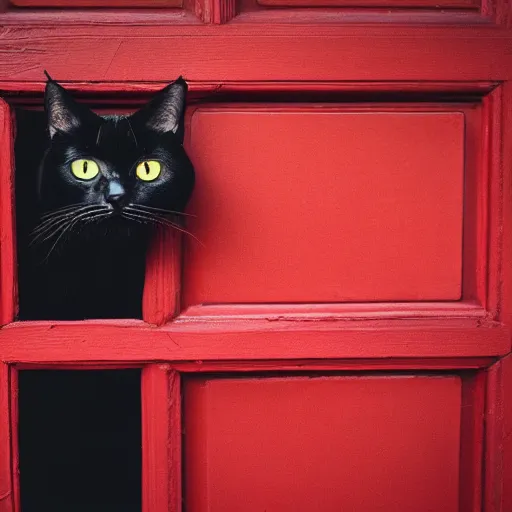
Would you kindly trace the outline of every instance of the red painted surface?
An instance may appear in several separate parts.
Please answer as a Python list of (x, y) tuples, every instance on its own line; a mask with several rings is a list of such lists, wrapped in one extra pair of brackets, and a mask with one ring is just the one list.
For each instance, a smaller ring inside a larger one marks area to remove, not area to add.
[(180, 313), (181, 287), (181, 233), (172, 229), (158, 229), (155, 234), (147, 255), (146, 277), (143, 295), (143, 320), (151, 324), (161, 325), (169, 321)]
[[(481, 6), (479, 0), (384, 0), (258, 0), (258, 4), (262, 5), (271, 6), (306, 7), (384, 7), (388, 8), (393, 7), (408, 8), (429, 7), (433, 9), (443, 7), (448, 8), (477, 9)], [(25, 0), (28, 2), (33, 0)]]
[(117, 7), (125, 8), (130, 7), (160, 7), (169, 8), (182, 6), (182, 0), (9, 0), (12, 5), (20, 7), (54, 7), (67, 8), (90, 7), (102, 7), (100, 8)]
[(142, 511), (147, 512), (165, 510), (169, 510), (170, 502), (169, 475), (169, 451), (170, 433), (168, 411), (170, 407), (170, 392), (168, 368), (163, 365), (151, 365), (144, 368), (142, 372), (141, 388), (142, 410), (142, 440), (143, 452), (142, 456), (143, 480)]
[(459, 507), (460, 511), (475, 512), (482, 512), (482, 481), (485, 427), (484, 423), (485, 413), (486, 385), (486, 373), (481, 371), (469, 374), (465, 374), (462, 378), (461, 407), (461, 425), (459, 494), (460, 500)]
[(12, 512), (14, 509), (14, 502), (11, 466), (12, 462), (11, 447), (10, 391), (9, 378), (9, 366), (0, 362), (0, 512)]
[(184, 304), (250, 302), (315, 302), (417, 300), (457, 300), (461, 293), (461, 276), (464, 118), (460, 113), (410, 112), (400, 109), (394, 112), (347, 112), (340, 108), (318, 105), (314, 107), (292, 108), (259, 107), (200, 109), (194, 112), (190, 124), (190, 148), (198, 175), (191, 211), (196, 214), (189, 227), (204, 245), (187, 240), (184, 281)]
[(13, 321), (15, 315), (17, 296), (17, 287), (14, 273), (16, 268), (15, 245), (13, 234), (14, 226), (14, 197), (13, 172), (13, 137), (14, 129), (11, 122), (11, 114), (9, 106), (2, 100), (0, 100), (0, 140), (2, 147), (2, 155), (0, 161), (0, 249), (0, 326)]
[(511, 468), (512, 464), (512, 408), (510, 404), (512, 400), (512, 358), (509, 354), (502, 362), (503, 368), (503, 378), (502, 382), (503, 390), (503, 418), (502, 422), (503, 428), (503, 461), (504, 467), (502, 487), (503, 487), (502, 501), (501, 506), (503, 511), (512, 510), (512, 472)]
[(501, 356), (510, 351), (510, 330), (498, 326), (480, 327), (478, 319), (469, 322), (460, 319), (448, 321), (443, 327), (440, 321), (408, 321), (369, 327), (366, 321), (345, 323), (330, 321), (297, 322), (258, 320), (249, 321), (237, 320), (210, 322), (178, 322), (164, 328), (112, 326), (108, 324), (64, 325), (46, 323), (7, 328), (0, 331), (1, 359), (11, 362), (63, 362), (94, 361), (101, 362), (124, 361), (128, 362), (151, 361), (186, 361), (195, 360), (220, 361), (225, 360), (248, 361), (263, 360), (389, 358), (413, 357), (420, 358)]
[[(199, 507), (227, 512), (234, 493), (220, 493), (231, 480), (246, 483), (244, 499), (273, 500), (344, 499), (348, 511), (360, 499), (381, 505), (380, 510), (507, 512), (512, 508), (511, 377), (509, 353), (512, 318), (512, 107), (512, 9), (505, 0), (381, 0), (353, 0), (352, 7), (340, 0), (184, 0), (182, 9), (9, 9), (1, 15), (0, 91), (15, 103), (41, 103), (44, 68), (80, 95), (98, 104), (131, 106), (181, 73), (190, 81), (192, 152), (199, 165), (195, 230), (207, 247), (191, 246), (182, 280), (182, 251), (171, 233), (160, 233), (148, 255), (143, 321), (26, 324), (0, 330), (0, 361), (45, 367), (114, 367), (153, 362), (143, 371), (144, 509), (156, 512), (181, 511), (181, 472), (198, 490)], [(10, 113), (3, 102), (0, 115), (0, 323), (10, 323), (15, 310)], [(16, 382), (0, 364), (0, 512), (20, 512), (16, 468)], [(321, 197), (309, 172), (317, 157), (327, 155), (319, 172), (329, 186)], [(351, 372), (351, 377), (304, 379), (295, 374), (303, 371)], [(208, 373), (186, 387), (182, 418), (180, 374)], [(333, 304), (346, 289), (359, 304)], [(301, 170), (295, 179), (272, 181), (294, 166)], [(270, 456), (287, 457), (288, 465), (264, 464)], [(339, 174), (350, 158), (359, 173)], [(357, 223), (347, 221), (346, 204), (359, 214)], [(308, 213), (304, 233), (296, 217), (302, 209)], [(273, 372), (279, 379), (255, 379), (258, 372)], [(396, 370), (417, 374), (415, 378), (391, 377)], [(400, 259), (390, 261), (388, 252), (395, 243)], [(297, 113), (286, 121), (283, 102)], [(308, 198), (330, 215), (318, 216)], [(271, 478), (264, 493), (253, 485)], [(188, 440), (182, 461), (182, 429)], [(266, 211), (252, 214), (254, 206), (267, 205)], [(237, 379), (211, 379), (231, 372)], [(424, 371), (437, 371), (446, 377), (426, 376)], [(180, 314), (180, 290), (187, 308)], [(366, 371), (379, 372), (379, 377), (363, 377)], [(350, 130), (341, 120), (354, 118)], [(411, 225), (397, 222), (399, 212)], [(212, 490), (205, 504), (204, 486)], [(294, 300), (300, 304), (269, 303)], [(424, 302), (397, 302), (413, 298)]]
[(453, 512), (458, 510), (458, 489), (461, 382), (457, 377), (350, 377), (192, 380), (185, 385), (185, 421), (188, 426), (185, 437), (186, 477), (186, 505), (189, 512), (240, 510), (248, 512), (266, 510), (270, 512), (301, 510), (337, 511), (342, 510), (403, 510)]
[(18, 403), (19, 390), (18, 383), (18, 372), (16, 368), (10, 365), (9, 373), (10, 421), (11, 461), (10, 459), (11, 466), (13, 505), (13, 511), (18, 512), (21, 510), (20, 480), (19, 459), (18, 424), (19, 420)]
[(508, 355), (490, 368), (487, 390), (487, 409), (486, 413), (487, 427), (485, 440), (486, 444), (485, 490), (484, 499), (485, 512), (506, 512), (512, 508), (512, 473), (511, 469), (512, 455), (512, 411), (510, 404), (512, 397), (512, 357)]
[[(41, 81), (43, 65), (59, 80), (88, 81), (167, 81), (180, 74), (191, 81), (374, 81), (449, 81), (508, 80), (512, 75), (512, 55), (505, 51), (508, 35), (485, 26), (464, 26), (452, 30), (438, 26), (419, 26), (390, 27), (381, 16), (372, 19), (381, 22), (366, 28), (354, 23), (342, 27), (330, 19), (322, 24), (312, 26), (307, 24), (308, 16), (304, 12), (298, 23), (233, 23), (217, 27), (179, 24), (172, 27), (154, 20), (146, 26), (133, 25), (136, 19), (131, 15), (121, 27), (117, 17), (109, 18), (113, 24), (94, 27), (94, 39), (88, 28), (78, 28), (76, 23), (84, 24), (89, 18), (85, 15), (75, 16), (73, 23), (63, 24), (54, 19), (41, 26), (41, 18), (29, 17), (33, 25), (23, 23), (23, 31), (12, 31), (7, 39), (14, 51), (5, 53), (0, 61), (0, 91), (3, 81)], [(25, 19), (6, 15), (0, 18), (0, 23), (8, 22), (11, 27)], [(20, 60), (19, 52), (27, 40), (31, 40), (30, 50)], [(159, 55), (172, 55), (172, 58), (153, 59), (156, 47)], [(95, 17), (95, 24), (105, 24), (106, 15)], [(448, 23), (450, 18), (436, 19)], [(372, 21), (360, 17), (359, 22)], [(414, 19), (416, 26), (422, 22)]]

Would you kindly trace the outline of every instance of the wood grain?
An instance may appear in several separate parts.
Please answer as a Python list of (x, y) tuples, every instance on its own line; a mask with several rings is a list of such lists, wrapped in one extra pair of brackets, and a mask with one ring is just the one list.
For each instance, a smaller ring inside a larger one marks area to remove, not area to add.
[[(284, 83), (277, 81), (198, 81), (188, 80), (188, 98), (195, 102), (208, 100), (218, 97), (220, 93), (225, 94), (226, 98), (244, 96), (247, 102), (247, 94), (268, 97), (280, 97), (293, 94), (298, 102), (307, 98), (313, 98), (317, 101), (325, 101), (326, 97), (341, 99), (358, 96), (360, 100), (378, 97), (390, 98), (396, 101), (398, 94), (402, 100), (409, 100), (419, 94), (423, 98), (427, 97), (434, 101), (431, 105), (440, 107), (439, 101), (443, 98), (453, 101), (460, 105), (458, 101), (469, 98), (480, 101), (502, 84), (491, 81), (469, 81), (465, 82), (443, 81), (422, 81), (418, 82), (404, 81), (292, 81)], [(111, 107), (125, 102), (139, 102), (168, 85), (169, 81), (157, 81), (153, 82), (137, 81), (117, 82), (113, 81), (93, 83), (89, 82), (71, 80), (65, 82), (65, 87), (78, 97), (91, 101), (110, 101)], [(45, 86), (45, 81), (25, 81), (14, 80), (0, 82), (0, 91), (9, 97), (9, 101), (24, 104), (29, 100), (41, 102)], [(24, 93), (22, 98), (16, 98), (15, 93)]]
[(258, 4), (266, 6), (306, 7), (337, 7), (342, 8), (373, 7), (390, 8), (397, 7), (405, 9), (421, 7), (435, 9), (449, 8), (470, 9), (477, 9), (481, 6), (479, 0), (258, 0)]
[[(180, 374), (225, 373), (251, 374), (271, 371), (276, 372), (313, 372), (320, 374), (386, 371), (452, 371), (486, 369), (497, 362), (497, 357), (418, 358), (401, 358), (363, 359), (328, 359), (324, 360), (312, 359), (272, 360), (244, 360), (240, 361), (222, 360), (205, 361), (201, 360), (187, 361), (173, 361), (165, 364), (171, 373), (175, 371)], [(82, 370), (140, 368), (141, 362), (121, 364), (113, 362), (106, 362), (100, 363), (88, 361), (68, 362), (19, 363), (10, 365), (17, 370), (35, 369), (50, 370)]]
[(512, 83), (508, 82), (500, 87), (495, 94), (490, 95), (489, 100), (492, 116), (488, 125), (488, 129), (492, 143), (489, 148), (488, 156), (492, 165), (492, 175), (494, 180), (499, 179), (499, 183), (492, 183), (491, 193), (501, 199), (501, 207), (492, 213), (494, 222), (497, 226), (493, 224), (492, 255), (495, 251), (499, 251), (498, 259), (492, 258), (494, 271), (491, 275), (492, 279), (490, 289), (495, 291), (497, 296), (493, 299), (493, 304), (499, 305), (498, 315), (499, 319), (508, 325), (512, 325), (512, 217), (509, 206), (512, 202), (512, 173), (508, 170), (512, 169), (512, 107)]
[(486, 160), (488, 191), (487, 190), (488, 199), (487, 220), (488, 224), (489, 248), (486, 265), (488, 288), (487, 294), (486, 307), (496, 318), (500, 318), (503, 285), (502, 274), (505, 263), (502, 256), (504, 238), (510, 235), (504, 233), (503, 226), (505, 211), (503, 202), (504, 186), (503, 155), (502, 123), (503, 115), (502, 88), (498, 87), (486, 99), (485, 105), (486, 117), (483, 124), (485, 145), (483, 155)]
[(182, 447), (182, 436), (183, 432), (182, 413), (182, 400), (181, 377), (179, 372), (175, 371), (168, 371), (169, 393), (169, 407), (168, 411), (169, 425), (169, 457), (168, 461), (169, 475), (169, 490), (170, 512), (180, 512), (183, 506), (182, 491), (182, 474), (183, 470)]
[(14, 133), (9, 105), (4, 101), (0, 99), (0, 142), (2, 149), (2, 155), (0, 159), (0, 278), (0, 325), (12, 322), (16, 313), (17, 301), (16, 268), (15, 251), (14, 226), (14, 152), (13, 148), (14, 142)]
[(173, 229), (158, 229), (155, 233), (147, 257), (145, 281), (143, 296), (143, 318), (148, 324), (161, 325), (169, 321), (180, 313), (181, 301), (181, 233)]
[(11, 451), (11, 433), (10, 410), (10, 399), (9, 366), (0, 362), (0, 512), (14, 512), (14, 506), (13, 488), (11, 466), (12, 468)]
[(294, 321), (299, 322), (324, 320), (352, 322), (356, 320), (375, 321), (389, 320), (434, 319), (445, 320), (458, 318), (463, 319), (480, 319), (484, 321), (488, 315), (487, 311), (478, 304), (460, 301), (461, 302), (413, 302), (322, 304), (229, 304), (193, 306), (184, 310), (176, 321), (185, 322), (190, 321), (197, 322), (201, 321), (214, 322), (221, 320), (244, 320), (264, 319), (271, 321)]
[(512, 414), (510, 404), (512, 397), (512, 356), (508, 356), (499, 361), (489, 369), (487, 391), (485, 451), (485, 475), (484, 506), (486, 512), (508, 512), (512, 504), (512, 472), (511, 468), (512, 454)]
[[(0, 81), (41, 81), (44, 68), (57, 80), (94, 81), (167, 81), (181, 74), (190, 81), (254, 81), (400, 80), (412, 81), (423, 80), (505, 80), (512, 77), (512, 54), (503, 50), (510, 42), (510, 34), (476, 27), (459, 27), (456, 34), (437, 27), (424, 28), (404, 27), (391, 29), (378, 25), (368, 27), (346, 26), (341, 33), (338, 26), (328, 24), (311, 27), (299, 24), (268, 24), (263, 32), (258, 24), (228, 24), (214, 27), (175, 25), (170, 33), (168, 26), (137, 27), (137, 36), (133, 36), (133, 26), (96, 26), (93, 38), (85, 28), (54, 25), (49, 21), (46, 27), (23, 26), (23, 30), (10, 30), (1, 45)], [(155, 47), (163, 54), (173, 55), (173, 59), (152, 59)], [(194, 45), (189, 44), (190, 38), (194, 38)]]
[(196, 0), (195, 5), (195, 14), (205, 23), (220, 24), (228, 22), (236, 16), (236, 12), (237, 4), (236, 0)]
[(169, 380), (168, 368), (164, 365), (151, 365), (143, 368), (141, 381), (142, 423), (142, 512), (162, 512), (170, 510), (169, 458), (170, 450), (170, 430), (168, 413), (170, 409)]
[(483, 494), (482, 481), (485, 429), (485, 422), (484, 424), (487, 376), (485, 371), (470, 373), (464, 373), (462, 379), (461, 408), (461, 427), (459, 495), (459, 510), (466, 512), (481, 512), (482, 498)]
[(19, 325), (0, 330), (0, 359), (10, 362), (144, 361), (223, 360), (274, 360), (351, 358), (428, 357), (474, 357), (499, 356), (510, 351), (510, 334), (507, 328), (492, 323), (486, 328), (478, 321), (454, 320), (445, 321), (433, 320), (383, 322), (374, 324), (354, 321), (349, 326), (330, 321), (302, 322), (270, 321), (266, 320), (244, 321), (190, 322), (170, 324), (161, 328), (141, 327), (117, 327), (110, 325), (61, 325), (54, 323)]
[(68, 8), (93, 7), (109, 8), (110, 7), (118, 8), (141, 7), (148, 7), (152, 8), (157, 7), (166, 8), (181, 7), (183, 3), (182, 0), (10, 0), (11, 4), (18, 7), (53, 7)]

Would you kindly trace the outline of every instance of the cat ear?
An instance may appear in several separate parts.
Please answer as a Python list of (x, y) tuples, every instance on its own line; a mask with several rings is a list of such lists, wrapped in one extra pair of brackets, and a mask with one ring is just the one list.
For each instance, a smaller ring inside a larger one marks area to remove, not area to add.
[(48, 80), (45, 89), (45, 110), (47, 114), (48, 129), (51, 139), (58, 133), (69, 133), (80, 127), (86, 122), (95, 124), (100, 122), (99, 117), (86, 107), (76, 102), (72, 97), (67, 90), (50, 77), (50, 75), (45, 71)]
[(144, 125), (151, 130), (161, 133), (171, 132), (177, 135), (180, 141), (183, 142), (183, 122), (186, 100), (186, 95), (188, 88), (186, 81), (180, 76), (177, 80), (163, 89), (158, 93), (141, 109), (132, 116), (133, 120)]

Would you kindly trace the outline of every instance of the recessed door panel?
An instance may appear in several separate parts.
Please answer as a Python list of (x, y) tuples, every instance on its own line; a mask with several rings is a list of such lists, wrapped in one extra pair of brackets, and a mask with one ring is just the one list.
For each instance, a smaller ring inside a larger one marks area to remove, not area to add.
[(192, 115), (189, 147), (197, 172), (197, 184), (192, 202), (189, 229), (204, 245), (188, 237), (184, 276), (184, 304), (244, 302), (319, 302), (417, 300), (458, 300), (461, 294), (464, 115), (456, 112), (429, 112), (383, 111), (351, 112), (334, 109), (306, 107), (287, 109), (271, 108), (199, 109)]
[(384, 377), (363, 377), (199, 379), (186, 382), (184, 400), (185, 422), (185, 457), (186, 509), (190, 512), (217, 512), (234, 511), (255, 512), (313, 511), (330, 512), (348, 511), (367, 512), (454, 512), (458, 511), (458, 491), (461, 387), (459, 377), (388, 376)]

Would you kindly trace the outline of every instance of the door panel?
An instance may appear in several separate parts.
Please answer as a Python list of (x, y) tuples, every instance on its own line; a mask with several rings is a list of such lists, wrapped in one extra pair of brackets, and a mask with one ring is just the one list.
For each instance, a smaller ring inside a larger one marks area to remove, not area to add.
[(186, 430), (185, 445), (185, 493), (187, 512), (257, 511), (280, 512), (287, 510), (301, 512), (377, 511), (454, 512), (458, 510), (458, 491), (461, 385), (459, 377), (403, 376), (364, 377), (193, 379), (185, 383), (184, 405)]
[(387, 7), (412, 8), (417, 7), (437, 9), (441, 7), (447, 8), (476, 9), (481, 5), (478, 0), (388, 0), (257, 0), (257, 4), (268, 6), (312, 7)]
[(310, 302), (420, 300), (458, 300), (461, 294), (464, 114), (456, 112), (415, 112), (397, 111), (349, 112), (338, 109), (306, 107), (286, 110), (270, 106), (266, 108), (199, 109), (192, 115), (190, 148), (197, 171), (197, 183), (191, 211), (196, 214), (188, 226), (204, 245), (189, 239), (184, 276), (185, 304), (236, 302)]

